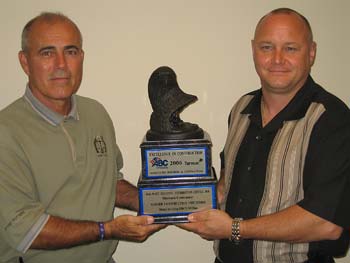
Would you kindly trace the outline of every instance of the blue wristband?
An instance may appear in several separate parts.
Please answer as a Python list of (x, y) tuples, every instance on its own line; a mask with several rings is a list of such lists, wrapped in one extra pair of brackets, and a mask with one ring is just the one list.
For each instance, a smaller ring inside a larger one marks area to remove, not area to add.
[(105, 236), (105, 232), (104, 223), (102, 222), (98, 222), (99, 230), (99, 240), (102, 241), (104, 240)]

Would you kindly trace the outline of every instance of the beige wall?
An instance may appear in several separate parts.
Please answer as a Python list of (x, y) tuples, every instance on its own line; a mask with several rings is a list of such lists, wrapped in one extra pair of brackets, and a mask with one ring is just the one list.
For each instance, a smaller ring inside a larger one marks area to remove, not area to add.
[[(136, 183), (141, 169), (139, 143), (149, 127), (148, 123), (151, 109), (147, 93), (147, 81), (152, 71), (159, 66), (166, 65), (173, 67), (177, 74), (179, 83), (183, 90), (199, 97), (199, 101), (187, 108), (181, 116), (186, 121), (196, 122), (211, 135), (213, 143), (213, 164), (219, 171), (219, 159), (218, 154), (224, 143), (228, 112), (239, 96), (259, 86), (251, 58), (250, 43), (255, 25), (258, 19), (269, 10), (283, 6), (295, 8), (309, 18), (318, 46), (318, 53), (313, 75), (318, 82), (345, 101), (350, 105), (350, 92), (346, 77), (350, 69), (349, 0), (328, 1), (324, 0), (267, 1), (237, 0), (149, 0), (145, 1), (125, 0), (96, 1), (70, 0), (53, 1), (45, 0), (0, 0), (0, 57), (1, 87), (0, 108), (4, 107), (12, 101), (23, 94), (26, 78), (17, 61), (17, 53), (20, 47), (20, 33), (24, 24), (31, 18), (44, 10), (63, 12), (76, 21), (83, 33), (84, 38), (85, 60), (84, 79), (79, 94), (95, 98), (104, 104), (114, 121), (118, 142), (124, 154), (125, 166), (123, 171), (129, 180)], [(121, 242), (115, 257), (120, 262), (158, 262), (175, 263), (179, 262), (206, 263), (213, 262), (212, 244), (194, 235), (173, 227), (169, 227), (142, 244), (136, 244)]]

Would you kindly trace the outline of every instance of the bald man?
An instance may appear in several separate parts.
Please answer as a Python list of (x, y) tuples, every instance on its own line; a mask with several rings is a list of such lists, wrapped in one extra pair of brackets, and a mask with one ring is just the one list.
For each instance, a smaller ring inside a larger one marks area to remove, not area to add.
[(243, 96), (232, 108), (229, 119), (229, 128), (226, 143), (221, 155), (222, 167), (218, 190), (218, 199), (221, 204), (221, 210), (209, 210), (189, 215), (190, 223), (179, 226), (209, 240), (217, 240), (215, 244), (216, 262), (228, 263), (315, 262), (334, 262), (333, 257), (344, 254), (349, 244), (348, 231), (343, 231), (343, 227), (348, 227), (348, 209), (342, 196), (348, 191), (346, 187), (350, 170), (350, 111), (344, 103), (315, 83), (310, 74), (316, 55), (316, 45), (309, 22), (304, 16), (292, 9), (282, 8), (272, 11), (260, 19), (256, 27), (254, 38), (251, 43), (255, 68), (261, 82), (261, 88)]

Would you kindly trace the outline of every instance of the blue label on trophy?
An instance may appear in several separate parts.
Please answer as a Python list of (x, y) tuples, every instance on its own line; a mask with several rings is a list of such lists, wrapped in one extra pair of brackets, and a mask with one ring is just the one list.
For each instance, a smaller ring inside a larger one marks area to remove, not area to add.
[(144, 151), (145, 165), (145, 178), (170, 177), (177, 177), (200, 176), (208, 176), (208, 160), (207, 147), (200, 147), (196, 147), (176, 148), (157, 148), (147, 149)]
[(188, 222), (187, 215), (196, 211), (216, 208), (216, 185), (217, 181), (215, 170), (212, 166), (211, 151), (211, 141), (209, 135), (205, 132), (203, 139), (172, 140), (156, 141), (150, 141), (144, 138), (140, 146), (141, 150), (142, 168), (138, 183), (139, 203), (139, 215), (150, 215), (154, 216), (155, 223), (159, 223), (174, 224), (182, 222)]

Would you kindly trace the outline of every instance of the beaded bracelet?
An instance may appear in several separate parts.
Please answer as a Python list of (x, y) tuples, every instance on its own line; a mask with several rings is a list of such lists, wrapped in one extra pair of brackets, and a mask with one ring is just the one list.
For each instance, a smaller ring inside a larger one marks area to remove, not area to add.
[(99, 230), (99, 240), (102, 241), (104, 240), (105, 236), (105, 232), (104, 223), (102, 222), (98, 222)]

